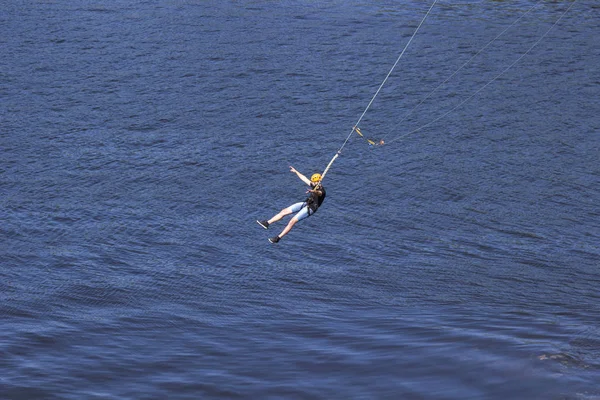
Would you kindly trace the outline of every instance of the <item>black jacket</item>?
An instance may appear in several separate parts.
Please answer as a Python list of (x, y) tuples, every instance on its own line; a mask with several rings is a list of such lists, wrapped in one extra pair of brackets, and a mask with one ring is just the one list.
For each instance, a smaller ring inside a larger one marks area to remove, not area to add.
[[(309, 209), (309, 214), (315, 213), (319, 207), (320, 207), (324, 200), (326, 196), (326, 192), (324, 187), (320, 185), (318, 190), (321, 192), (321, 196), (314, 192), (311, 192), (310, 195), (305, 201)], [(312, 189), (314, 190), (317, 186), (313, 186)]]

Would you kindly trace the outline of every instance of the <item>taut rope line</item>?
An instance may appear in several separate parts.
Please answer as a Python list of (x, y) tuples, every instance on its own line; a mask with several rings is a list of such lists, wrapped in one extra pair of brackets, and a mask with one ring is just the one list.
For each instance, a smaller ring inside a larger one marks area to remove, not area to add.
[(434, 6), (438, 0), (434, 0), (434, 1), (421, 21), (415, 30), (413, 34), (396, 60), (392, 67), (372, 98), (347, 137), (337, 152), (331, 160), (323, 172), (321, 178), (321, 182), (333, 163), (341, 153), (342, 150), (350, 138), (379, 93), (400, 60), (406, 51), (408, 47), (416, 35), (422, 25), (430, 13)]
[[(481, 53), (501, 36), (505, 34), (508, 30), (534, 9), (544, 0), (540, 0), (525, 12), (494, 38), (483, 47), (467, 61), (454, 72), (421, 100), (420, 102), (407, 113), (404, 116), (397, 124), (398, 126), (407, 118), (419, 107), (434, 93), (456, 75), (460, 71), (466, 66), (476, 57)], [(389, 133), (385, 135), (380, 139), (386, 139)]]
[(391, 140), (387, 143), (391, 143), (401, 139), (409, 135), (419, 131), (431, 125), (440, 120), (463, 105), (499, 78), (522, 59), (548, 35), (551, 30), (555, 27), (566, 14), (570, 10), (577, 0), (573, 0), (568, 7), (552, 25), (532, 46), (507, 67), (488, 82), (457, 105), (445, 113), (426, 124), (405, 134)]

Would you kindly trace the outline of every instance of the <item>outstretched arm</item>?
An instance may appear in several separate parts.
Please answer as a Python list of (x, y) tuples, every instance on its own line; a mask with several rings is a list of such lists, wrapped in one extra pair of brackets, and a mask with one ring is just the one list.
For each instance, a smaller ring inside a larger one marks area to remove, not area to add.
[(290, 171), (294, 173), (306, 184), (310, 186), (311, 185), (311, 181), (305, 176), (296, 170), (294, 167), (290, 166)]

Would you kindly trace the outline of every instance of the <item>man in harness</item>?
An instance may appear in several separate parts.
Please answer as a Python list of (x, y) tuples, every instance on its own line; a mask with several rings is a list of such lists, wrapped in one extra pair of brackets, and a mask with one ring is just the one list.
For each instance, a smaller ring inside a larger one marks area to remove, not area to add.
[(310, 193), (306, 200), (302, 202), (298, 202), (282, 210), (277, 214), (268, 220), (257, 220), (257, 223), (266, 229), (273, 223), (292, 213), (297, 213), (292, 218), (287, 225), (279, 235), (268, 239), (272, 243), (276, 243), (284, 236), (288, 233), (297, 222), (314, 214), (321, 205), (326, 196), (325, 188), (321, 184), (321, 174), (316, 173), (312, 175), (310, 180), (291, 166), (290, 171), (294, 173), (305, 183), (311, 188), (305, 193)]

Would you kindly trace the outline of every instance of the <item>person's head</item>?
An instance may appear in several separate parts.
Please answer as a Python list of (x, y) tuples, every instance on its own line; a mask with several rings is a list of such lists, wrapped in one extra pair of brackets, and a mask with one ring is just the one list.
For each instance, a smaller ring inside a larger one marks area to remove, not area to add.
[(315, 184), (314, 185), (318, 184), (321, 180), (321, 174), (317, 173), (316, 173), (312, 175), (310, 181), (311, 179), (311, 183)]

